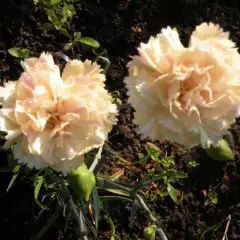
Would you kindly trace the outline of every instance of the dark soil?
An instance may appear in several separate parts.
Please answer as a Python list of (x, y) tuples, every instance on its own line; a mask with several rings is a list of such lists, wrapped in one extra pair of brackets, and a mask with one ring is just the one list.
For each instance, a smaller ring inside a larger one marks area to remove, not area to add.
[[(187, 45), (191, 33), (197, 25), (205, 21), (211, 21), (219, 24), (226, 30), (230, 31), (231, 38), (240, 46), (240, 5), (238, 0), (227, 1), (187, 0), (114, 0), (110, 1), (102, 0), (81, 0), (77, 5), (77, 14), (74, 18), (74, 31), (81, 31), (83, 35), (93, 37), (101, 43), (102, 48), (107, 50), (106, 56), (111, 60), (111, 66), (107, 78), (107, 86), (111, 91), (118, 90), (121, 94), (122, 102), (127, 102), (126, 91), (122, 80), (127, 73), (126, 65), (129, 60), (129, 56), (136, 53), (136, 48), (141, 41), (146, 42), (150, 36), (159, 33), (162, 28), (169, 25), (178, 29), (182, 41)], [(187, 163), (193, 159), (201, 164), (188, 173), (188, 178), (176, 186), (182, 193), (182, 200), (179, 206), (175, 205), (169, 197), (149, 204), (151, 208), (159, 217), (159, 224), (164, 230), (170, 240), (190, 240), (199, 239), (204, 230), (225, 220), (230, 213), (232, 217), (228, 233), (228, 239), (240, 239), (240, 163), (236, 161), (226, 163), (214, 161), (207, 156), (202, 148), (198, 147), (190, 150), (174, 143), (163, 141), (154, 143), (169, 155), (174, 154), (177, 167), (179, 170), (187, 172)], [(40, 25), (48, 20), (42, 11), (35, 11), (31, 0), (9, 0), (0, 4), (0, 79), (17, 79), (21, 70), (18, 61), (8, 54), (7, 50), (13, 46), (28, 48), (33, 56), (37, 56), (43, 51), (60, 51), (67, 39), (58, 34), (44, 34)], [(1, 227), (0, 240), (19, 239), (28, 240), (36, 234), (44, 222), (35, 222), (34, 218), (39, 210), (33, 202), (33, 191), (30, 185), (21, 181), (6, 196), (4, 192), (11, 178), (11, 173), (1, 173), (0, 200), (0, 223)], [(132, 164), (124, 166), (125, 175), (120, 180), (132, 184), (136, 183), (144, 176), (144, 171), (136, 162), (138, 153), (143, 152), (145, 142), (140, 140), (139, 136), (135, 133), (136, 127), (132, 123), (132, 109), (121, 110), (118, 123), (110, 135), (110, 145), (121, 156)], [(134, 240), (142, 239), (142, 228), (149, 224), (143, 211), (139, 211), (133, 229), (129, 229), (130, 205), (118, 201), (113, 202), (105, 202), (104, 210), (112, 219), (121, 238), (125, 235)], [(60, 217), (57, 222), (42, 239), (77, 239), (72, 233), (63, 234), (64, 222)], [(232, 137), (230, 143), (237, 156), (240, 154), (240, 122), (239, 120), (231, 127)], [(118, 161), (116, 157), (108, 156), (101, 172), (111, 174), (124, 167)], [(109, 239), (111, 233), (109, 225), (103, 218), (100, 222), (99, 239)], [(205, 239), (217, 240), (222, 239), (226, 224), (225, 221), (218, 230), (205, 235)], [(205, 194), (210, 191), (216, 191), (218, 195), (218, 201), (216, 205), (205, 206)], [(1, 152), (3, 166), (8, 154)], [(79, 52), (75, 54), (88, 55)], [(45, 222), (50, 217), (46, 215)]]

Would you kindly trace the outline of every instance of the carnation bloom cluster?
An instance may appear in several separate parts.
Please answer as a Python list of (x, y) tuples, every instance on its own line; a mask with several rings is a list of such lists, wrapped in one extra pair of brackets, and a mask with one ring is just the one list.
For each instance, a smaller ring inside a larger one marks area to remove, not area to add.
[(100, 147), (107, 138), (108, 133), (116, 122), (117, 109), (115, 104), (112, 104), (112, 97), (104, 87), (105, 76), (101, 72), (100, 66), (88, 60), (84, 62), (77, 60), (73, 60), (67, 63), (61, 74), (58, 66), (54, 64), (53, 58), (51, 54), (42, 53), (39, 58), (29, 58), (23, 62), (24, 71), (21, 75), (18, 81), (10, 81), (5, 83), (4, 87), (0, 87), (0, 95), (2, 107), (0, 110), (0, 130), (7, 132), (5, 147), (13, 146), (14, 157), (21, 163), (25, 164), (31, 168), (40, 168), (46, 166), (50, 166), (56, 169), (65, 172), (69, 170), (70, 165), (76, 168), (81, 165), (84, 159), (84, 154), (94, 148)]
[(151, 37), (147, 44), (142, 43), (138, 49), (139, 55), (134, 57), (128, 64), (129, 70), (129, 76), (125, 77), (125, 82), (128, 89), (129, 101), (135, 110), (134, 121), (139, 127), (138, 131), (144, 137), (161, 140), (165, 139), (175, 141), (190, 147), (200, 144), (207, 146), (211, 141), (214, 145), (221, 139), (231, 125), (239, 115), (240, 91), (240, 56), (234, 44), (229, 38), (229, 33), (222, 30), (219, 26), (212, 23), (201, 23), (191, 35), (188, 47), (184, 47), (181, 42), (177, 30), (169, 27), (162, 29), (161, 33), (155, 37)]

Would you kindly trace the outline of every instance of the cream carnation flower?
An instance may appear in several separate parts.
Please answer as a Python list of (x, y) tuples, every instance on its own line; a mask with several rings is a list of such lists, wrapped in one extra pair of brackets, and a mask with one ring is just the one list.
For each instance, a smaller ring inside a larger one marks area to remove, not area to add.
[(77, 60), (73, 60), (66, 64), (61, 77), (59, 67), (55, 65), (52, 56), (49, 54), (42, 53), (40, 58), (31, 58), (24, 61), (23, 66), (25, 70), (17, 82), (7, 82), (5, 86), (0, 88), (0, 98), (2, 105), (0, 112), (0, 130), (7, 132), (5, 147), (7, 148), (16, 143), (13, 148), (13, 152), (15, 157), (19, 163), (27, 164), (28, 167), (40, 168), (44, 166), (50, 166), (56, 169), (65, 172), (69, 169), (70, 162), (73, 167), (78, 167), (82, 163), (84, 159), (83, 155), (90, 150), (101, 146), (107, 138), (108, 133), (116, 122), (116, 116), (117, 114), (116, 105), (112, 104), (112, 98), (104, 88), (105, 77), (101, 72), (100, 66), (88, 60), (84, 62)]
[(229, 34), (223, 31), (218, 25), (204, 23), (196, 28), (191, 37), (190, 43), (187, 49), (181, 44), (177, 30), (168, 27), (155, 37), (151, 37), (147, 44), (142, 43), (138, 49), (139, 56), (134, 56), (132, 60), (129, 64), (129, 76), (124, 79), (128, 89), (129, 101), (136, 111), (134, 120), (135, 124), (139, 125), (139, 132), (144, 138), (150, 136), (153, 140), (157, 139), (161, 140), (165, 139), (178, 142), (190, 147), (200, 144), (206, 147), (209, 141), (212, 141), (215, 145), (239, 114), (240, 92), (240, 74), (239, 70), (240, 62), (240, 57), (234, 43), (228, 38)]

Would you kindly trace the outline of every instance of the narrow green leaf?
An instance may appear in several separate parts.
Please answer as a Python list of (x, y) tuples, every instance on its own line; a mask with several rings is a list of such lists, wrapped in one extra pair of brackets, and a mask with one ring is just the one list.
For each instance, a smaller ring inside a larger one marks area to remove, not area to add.
[(124, 175), (124, 169), (120, 169), (120, 170), (116, 172), (112, 175), (111, 175), (109, 179), (112, 181), (116, 181), (118, 179), (123, 175)]
[(129, 196), (129, 194), (122, 190), (115, 189), (111, 189), (105, 188), (103, 189), (109, 192), (121, 195), (125, 196)]
[(115, 228), (115, 226), (111, 218), (109, 217), (107, 217), (108, 220), (111, 228), (112, 234), (112, 236), (116, 233)]
[[(106, 151), (107, 149), (109, 153), (110, 153), (114, 156), (118, 158), (119, 160), (120, 161), (126, 164), (132, 164), (132, 163), (123, 158), (118, 154), (120, 153), (118, 153), (112, 149), (110, 145), (109, 144), (105, 142), (104, 146), (106, 147)], [(102, 59), (102, 57), (98, 57), (101, 59)]]
[(119, 183), (111, 181), (107, 179), (99, 177), (95, 178), (97, 179), (97, 185), (98, 187), (108, 191), (111, 190), (119, 190), (125, 192), (126, 194), (130, 192), (130, 188), (124, 186)]
[(78, 41), (82, 43), (90, 46), (96, 48), (100, 47), (100, 45), (95, 39), (88, 37), (82, 37), (79, 39), (80, 40)]
[(43, 209), (47, 210), (49, 209), (45, 206), (40, 202), (39, 203), (38, 197), (40, 190), (44, 180), (43, 176), (37, 176), (39, 177), (35, 178), (34, 183), (35, 186), (34, 191), (34, 197), (35, 201), (38, 205), (39, 207)]
[(96, 59), (100, 59), (104, 61), (103, 62), (107, 65), (104, 67), (103, 75), (104, 73), (106, 75), (110, 67), (110, 63), (109, 59), (105, 57), (100, 56)]
[(168, 183), (167, 186), (167, 190), (169, 194), (169, 195), (174, 202), (175, 203), (178, 205), (179, 205), (179, 201), (177, 197), (177, 191), (172, 185)]
[(139, 205), (137, 200), (136, 198), (133, 202), (131, 210), (130, 223), (130, 228), (132, 229), (134, 224), (136, 213), (139, 207)]
[(6, 190), (6, 192), (7, 194), (12, 187), (17, 178), (19, 173), (15, 173), (12, 177), (12, 178)]
[[(50, 196), (47, 202), (47, 207), (49, 208), (53, 202), (53, 200), (54, 202), (56, 198), (56, 194), (54, 193), (50, 193), (51, 197)], [(44, 212), (48, 210), (42, 209), (41, 209), (37, 216), (36, 215), (35, 221), (37, 221), (42, 217), (43, 213), (46, 213)]]
[(98, 226), (100, 211), (100, 201), (97, 189), (95, 186), (92, 191), (93, 206), (94, 208), (94, 215), (95, 221), (96, 231), (98, 231)]
[(80, 235), (85, 236), (87, 232), (87, 228), (85, 222), (85, 218), (81, 209), (79, 211), (79, 223)]
[(99, 196), (99, 199), (104, 201), (105, 200), (112, 201), (110, 200), (114, 201), (118, 200), (132, 202), (132, 199), (130, 198), (125, 197), (116, 195), (107, 196), (109, 195), (105, 195), (103, 196)]
[(42, 237), (47, 231), (51, 226), (52, 225), (53, 225), (60, 213), (61, 208), (58, 204), (57, 207), (57, 208), (55, 212), (51, 217), (50, 219), (47, 219), (46, 224), (44, 226), (35, 237), (34, 237), (30, 240), (38, 240), (42, 238)]

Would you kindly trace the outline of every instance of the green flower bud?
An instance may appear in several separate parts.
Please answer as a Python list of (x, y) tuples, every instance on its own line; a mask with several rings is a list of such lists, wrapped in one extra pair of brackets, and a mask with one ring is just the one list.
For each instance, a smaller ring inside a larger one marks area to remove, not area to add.
[(206, 152), (209, 156), (215, 160), (222, 161), (233, 161), (234, 159), (234, 155), (232, 151), (227, 142), (223, 139), (221, 139), (216, 146), (214, 146), (211, 144), (206, 148)]
[(87, 201), (89, 200), (89, 197), (91, 193), (92, 189), (96, 184), (96, 182), (94, 174), (88, 170), (87, 166), (84, 164), (75, 170), (73, 168), (70, 173), (69, 171), (68, 178), (68, 182), (70, 186), (75, 193), (77, 195), (78, 199), (83, 199)]
[(156, 231), (156, 227), (154, 226), (148, 226), (150, 227), (146, 227), (143, 232), (143, 235), (146, 240), (155, 240)]

